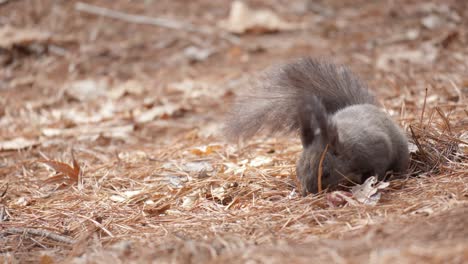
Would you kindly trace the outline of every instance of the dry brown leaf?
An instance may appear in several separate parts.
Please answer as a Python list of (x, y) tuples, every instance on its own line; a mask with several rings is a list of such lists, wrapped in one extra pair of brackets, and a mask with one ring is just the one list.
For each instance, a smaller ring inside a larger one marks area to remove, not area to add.
[(144, 208), (143, 211), (148, 214), (151, 215), (159, 215), (163, 214), (168, 210), (171, 208), (171, 204), (166, 204), (156, 207), (151, 207), (149, 206)]
[(227, 20), (223, 20), (218, 23), (220, 27), (230, 32), (237, 34), (242, 34), (250, 32), (257, 33), (265, 33), (297, 29), (301, 27), (300, 25), (291, 23), (285, 21), (276, 14), (270, 10), (251, 10), (243, 1), (234, 1), (231, 5), (229, 16)]
[(50, 184), (62, 183), (67, 182), (72, 180), (68, 178), (64, 178), (64, 174), (60, 173), (57, 174), (57, 175), (50, 177), (43, 181), (45, 182), (43, 183)]
[(220, 145), (206, 145), (208, 146), (203, 146), (194, 148), (190, 150), (191, 152), (192, 153), (199, 156), (205, 156), (210, 154), (217, 150), (221, 149), (223, 147)]
[(63, 176), (67, 176), (73, 183), (78, 183), (81, 169), (79, 165), (73, 157), (73, 167), (63, 162), (52, 160), (39, 160), (39, 162), (43, 163), (49, 166), (55, 170), (55, 171), (61, 175), (57, 175), (46, 180), (49, 182), (52, 181), (56, 181), (61, 179), (64, 180), (68, 180), (63, 178)]

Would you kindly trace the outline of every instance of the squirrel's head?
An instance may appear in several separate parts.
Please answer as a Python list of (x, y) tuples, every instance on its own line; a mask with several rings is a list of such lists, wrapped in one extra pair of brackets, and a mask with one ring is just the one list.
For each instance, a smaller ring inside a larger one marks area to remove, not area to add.
[(353, 175), (349, 162), (350, 158), (340, 141), (338, 130), (336, 125), (326, 111), (322, 103), (316, 97), (307, 99), (307, 104), (303, 104), (299, 112), (299, 122), (300, 126), (301, 140), (303, 147), (303, 151), (297, 165), (296, 170), (297, 176), (301, 182), (302, 186), (302, 194), (305, 195), (309, 192), (316, 193), (327, 188), (333, 188), (353, 181), (357, 175)]

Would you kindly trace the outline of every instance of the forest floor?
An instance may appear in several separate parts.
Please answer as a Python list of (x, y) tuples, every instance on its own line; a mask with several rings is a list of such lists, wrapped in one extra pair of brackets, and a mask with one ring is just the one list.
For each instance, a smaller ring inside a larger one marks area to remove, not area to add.
[[(0, 3), (0, 262), (13, 263), (201, 263), (323, 263), (468, 263), (468, 4), (464, 1), (339, 1), (309, 1), (305, 0), (247, 1), (251, 13), (233, 24), (227, 24), (232, 1), (168, 1), (91, 1), (7, 0)], [(295, 162), (302, 148), (296, 135), (269, 137), (261, 136), (236, 144), (226, 142), (220, 131), (231, 102), (247, 88), (251, 79), (265, 68), (301, 56), (326, 57), (347, 65), (367, 82), (389, 113), (406, 131), (411, 142), (411, 165), (406, 177), (391, 181), (375, 205), (360, 203), (352, 199), (336, 202), (337, 197), (327, 193), (300, 197), (295, 172)], [(277, 24), (252, 27), (243, 24), (259, 9), (267, 9), (281, 18)]]

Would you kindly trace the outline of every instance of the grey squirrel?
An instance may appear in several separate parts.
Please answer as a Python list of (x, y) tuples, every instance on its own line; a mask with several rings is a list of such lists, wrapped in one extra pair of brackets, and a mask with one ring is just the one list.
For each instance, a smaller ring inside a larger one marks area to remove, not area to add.
[(388, 171), (402, 173), (407, 169), (409, 160), (408, 142), (405, 134), (382, 108), (373, 94), (368, 89), (347, 67), (322, 60), (306, 57), (267, 70), (256, 86), (244, 96), (239, 97), (233, 108), (225, 127), (226, 136), (230, 139), (249, 138), (261, 130), (272, 132), (288, 132), (299, 131), (303, 147), (303, 151), (297, 163), (296, 172), (302, 186), (302, 194), (316, 193), (325, 188), (333, 188), (345, 183), (363, 183), (368, 177), (376, 175), (380, 181), (384, 179)]

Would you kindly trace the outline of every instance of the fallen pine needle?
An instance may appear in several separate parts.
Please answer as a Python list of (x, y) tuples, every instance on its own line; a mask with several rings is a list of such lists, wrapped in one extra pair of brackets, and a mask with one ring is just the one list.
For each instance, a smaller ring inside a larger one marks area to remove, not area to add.
[(321, 155), (319, 163), (318, 172), (318, 192), (322, 192), (322, 182), (323, 166), (323, 162), (328, 149), (328, 145), (329, 147), (328, 143), (325, 147), (325, 148)]

